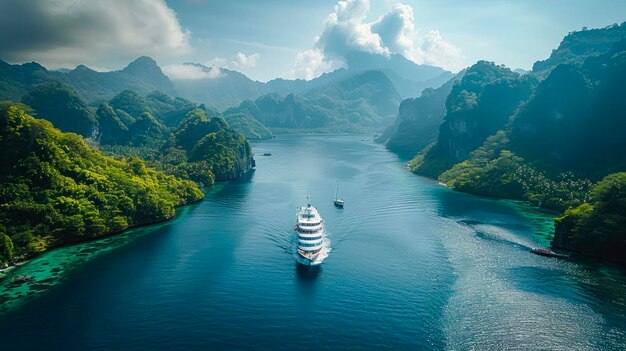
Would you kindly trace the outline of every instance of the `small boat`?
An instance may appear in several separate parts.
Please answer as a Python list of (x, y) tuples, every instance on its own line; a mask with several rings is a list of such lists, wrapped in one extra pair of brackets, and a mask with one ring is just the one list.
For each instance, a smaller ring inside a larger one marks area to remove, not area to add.
[(341, 198), (340, 188), (339, 187), (339, 183), (337, 179), (337, 182), (335, 196), (334, 201), (334, 205), (339, 208), (343, 208), (344, 206), (344, 199)]
[(568, 255), (556, 253), (550, 249), (546, 248), (532, 248), (530, 252), (541, 256), (552, 257), (565, 258), (569, 257)]
[(272, 156), (272, 153), (263, 153), (262, 156)]

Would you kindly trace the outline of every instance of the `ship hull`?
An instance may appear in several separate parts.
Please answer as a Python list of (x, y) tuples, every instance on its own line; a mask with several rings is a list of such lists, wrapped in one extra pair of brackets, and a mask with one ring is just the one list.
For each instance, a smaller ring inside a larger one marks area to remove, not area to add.
[(319, 264), (320, 263), (316, 261), (319, 256), (321, 251), (321, 249), (314, 253), (306, 252), (300, 249), (297, 249), (299, 257), (298, 263), (307, 266), (311, 266)]

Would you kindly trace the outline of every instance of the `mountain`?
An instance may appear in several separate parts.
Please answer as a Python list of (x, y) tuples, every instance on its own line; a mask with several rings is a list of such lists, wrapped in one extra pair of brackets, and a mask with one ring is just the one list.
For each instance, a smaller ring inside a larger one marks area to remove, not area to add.
[(438, 87), (453, 77), (452, 73), (439, 67), (417, 64), (398, 54), (392, 54), (387, 57), (380, 55), (371, 54), (362, 52), (354, 52), (346, 55), (346, 63), (352, 73), (364, 71), (375, 70), (384, 72), (391, 81), (398, 92), (403, 98), (418, 97), (424, 89)]
[(582, 63), (561, 64), (551, 71), (548, 77), (539, 84), (531, 98), (512, 118), (508, 125), (491, 138), (467, 160), (441, 175), (440, 179), (460, 189), (494, 195), (525, 199), (540, 206), (561, 210), (578, 205), (587, 200), (592, 181), (598, 181), (608, 174), (626, 170), (626, 138), (626, 121), (623, 114), (626, 109), (626, 93), (623, 88), (623, 82), (626, 77), (626, 39), (614, 44), (612, 51), (600, 56), (590, 56)]
[(167, 93), (173, 93), (173, 85), (160, 69), (153, 59), (146, 57), (140, 57), (122, 70), (109, 72), (97, 72), (83, 65), (78, 66), (72, 70), (62, 70), (50, 71), (37, 63), (32, 62), (19, 65), (12, 65), (0, 59), (0, 99), (5, 100), (20, 101), (22, 97), (37, 84), (52, 82), (59, 82), (72, 88), (79, 97), (89, 103), (106, 101), (125, 90), (132, 90), (144, 94), (157, 90)]
[(464, 75), (465, 71), (460, 72), (447, 82), (436, 89), (430, 88), (424, 90), (420, 97), (406, 99), (402, 101), (399, 110), (398, 115), (393, 125), (389, 126), (376, 140), (377, 142), (384, 143), (389, 150), (405, 156), (412, 156), (429, 144), (437, 140), (439, 128), (446, 113), (446, 107), (445, 103), (448, 96), (452, 91), (454, 84), (460, 80)]
[(179, 98), (174, 99), (160, 92), (156, 92), (143, 96), (131, 91), (124, 91), (109, 101), (100, 105), (97, 111), (97, 115), (100, 127), (100, 132), (95, 140), (103, 151), (129, 156), (138, 156), (146, 160), (153, 166), (168, 173), (184, 179), (189, 179), (206, 184), (211, 184), (215, 181), (239, 178), (254, 166), (250, 145), (242, 134), (231, 129), (226, 121), (215, 111)]
[(270, 91), (284, 95), (291, 93), (300, 93), (323, 86), (356, 74), (368, 71), (379, 71), (384, 73), (392, 83), (400, 96), (406, 98), (419, 96), (424, 89), (438, 87), (453, 77), (452, 73), (439, 67), (417, 64), (397, 54), (393, 54), (388, 57), (360, 52), (354, 52), (346, 55), (346, 67), (331, 72), (325, 73), (318, 77), (308, 81), (299, 79), (298, 80), (274, 79), (266, 83)]
[(186, 63), (185, 66), (190, 66), (195, 67), (207, 74), (207, 78), (199, 79), (179, 79), (173, 80), (174, 87), (178, 95), (182, 96), (190, 100), (209, 104), (221, 110), (234, 106), (247, 99), (254, 99), (271, 91), (264, 83), (252, 80), (243, 74), (229, 69), (213, 67), (208, 67), (200, 64), (190, 63)]
[(23, 95), (27, 93), (32, 87), (38, 84), (49, 82), (53, 80), (48, 70), (42, 66), (34, 62), (21, 64), (22, 65), (12, 65), (4, 61), (0, 60), (0, 100), (20, 101)]
[(312, 89), (301, 94), (290, 94), (283, 98), (276, 94), (267, 94), (253, 101), (248, 100), (243, 102), (237, 107), (226, 110), (223, 114), (228, 119), (230, 115), (239, 114), (248, 115), (268, 127), (280, 130), (288, 129), (327, 132), (346, 132), (371, 131), (384, 127), (390, 120), (400, 101), (400, 97), (389, 79), (381, 71), (369, 71), (354, 75), (318, 88)]
[(538, 61), (533, 65), (532, 72), (541, 77), (545, 77), (550, 70), (563, 63), (582, 63), (586, 58), (603, 54), (609, 51), (615, 43), (626, 37), (626, 22), (619, 24), (614, 24), (605, 28), (591, 29), (583, 28), (583, 30), (571, 32), (566, 36), (560, 44), (557, 49), (553, 50), (549, 58), (542, 61)]
[[(535, 205), (565, 212), (556, 222), (553, 246), (624, 263), (623, 253), (626, 249), (626, 234), (623, 230), (626, 219), (624, 215), (624, 191), (626, 163), (626, 120), (623, 115), (626, 110), (626, 91), (622, 88), (626, 76), (626, 39), (621, 39), (603, 54), (589, 55), (584, 51), (582, 60), (572, 59), (553, 68), (537, 86), (526, 102), (508, 118), (508, 122), (487, 139), (465, 159), (455, 159), (452, 167), (450, 162), (436, 164), (443, 172), (438, 179), (458, 190), (485, 195), (525, 200)], [(411, 167), (425, 167), (435, 145), (422, 151), (412, 163)], [(452, 146), (459, 143), (458, 134), (449, 134), (448, 145)], [(615, 26), (605, 29), (610, 37)], [(446, 133), (443, 124), (440, 139)]]
[(273, 133), (245, 110), (238, 112), (234, 112), (227, 115), (223, 116), (231, 128), (243, 134), (248, 140), (256, 140), (269, 139), (273, 137)]
[(156, 90), (169, 94), (174, 94), (174, 87), (168, 77), (164, 75), (160, 68), (153, 59), (146, 57), (140, 57), (121, 70), (108, 72), (97, 72), (81, 64), (69, 73), (51, 72), (51, 76), (66, 83), (74, 88), (78, 94), (89, 102), (101, 102), (110, 99), (124, 90), (131, 90), (141, 94), (147, 94)]
[(169, 219), (174, 216), (176, 206), (201, 199), (203, 195), (194, 183), (176, 178), (149, 168), (138, 158), (116, 159), (104, 156), (90, 147), (76, 135), (63, 133), (56, 129), (47, 121), (33, 118), (17, 105), (2, 103), (0, 107), (0, 192), (0, 264), (5, 265), (15, 260), (33, 255), (66, 243), (88, 240), (138, 225)]
[(57, 81), (52, 81), (36, 85), (22, 98), (22, 102), (34, 109), (38, 117), (46, 119), (50, 121), (58, 128), (66, 132), (71, 132), (79, 134), (85, 137), (90, 137), (95, 136), (98, 132), (98, 124), (94, 109), (88, 106), (86, 102), (82, 100), (72, 88), (64, 84)]
[(437, 177), (455, 164), (468, 158), (471, 152), (482, 145), (488, 137), (494, 134), (505, 126), (509, 118), (521, 103), (529, 97), (537, 80), (526, 75), (522, 76), (503, 66), (499, 66), (487, 61), (479, 61), (468, 69), (459, 83), (454, 85), (451, 92), (446, 100), (446, 114), (440, 127), (437, 141), (417, 156), (411, 163), (410, 168), (416, 173)]

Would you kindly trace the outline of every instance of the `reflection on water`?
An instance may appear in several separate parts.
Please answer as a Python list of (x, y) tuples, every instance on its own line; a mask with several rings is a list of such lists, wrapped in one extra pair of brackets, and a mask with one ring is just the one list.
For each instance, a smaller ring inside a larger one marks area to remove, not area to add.
[(318, 278), (322, 271), (322, 265), (308, 266), (296, 263), (296, 274), (299, 282), (301, 286), (312, 286)]

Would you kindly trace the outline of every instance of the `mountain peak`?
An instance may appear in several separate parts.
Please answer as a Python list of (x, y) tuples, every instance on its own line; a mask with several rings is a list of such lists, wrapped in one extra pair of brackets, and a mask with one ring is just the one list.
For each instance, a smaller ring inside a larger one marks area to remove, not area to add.
[(133, 61), (126, 67), (122, 70), (127, 72), (132, 73), (139, 70), (144, 71), (142, 70), (158, 68), (160, 70), (155, 60), (150, 57), (146, 56), (141, 56)]
[(163, 73), (161, 69), (157, 64), (155, 60), (147, 56), (141, 56), (133, 61), (121, 71), (134, 76), (157, 87), (166, 87), (168, 90), (171, 89), (171, 83), (168, 77)]
[(95, 71), (86, 66), (82, 64), (81, 64), (77, 66), (70, 72), (95, 72)]

